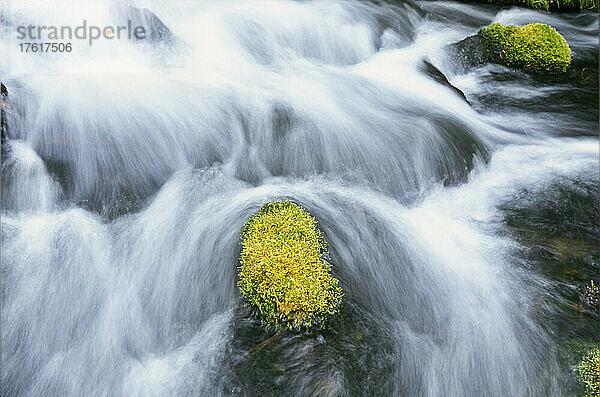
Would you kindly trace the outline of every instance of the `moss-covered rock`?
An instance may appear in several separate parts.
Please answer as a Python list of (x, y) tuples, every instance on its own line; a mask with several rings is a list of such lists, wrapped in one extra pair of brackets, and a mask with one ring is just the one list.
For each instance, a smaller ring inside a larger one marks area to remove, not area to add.
[(540, 72), (561, 73), (566, 72), (571, 62), (571, 51), (565, 39), (553, 28), (547, 25), (539, 23), (528, 24), (522, 27), (512, 26), (504, 26), (496, 23), (482, 29), (477, 33), (483, 38), (484, 51), (493, 61), (499, 63), (533, 72)]
[(600, 396), (600, 348), (594, 348), (583, 358), (576, 368), (577, 376), (580, 381), (585, 385), (585, 397), (593, 397)]
[(598, 10), (598, 0), (487, 0), (487, 2), (502, 5), (513, 5), (548, 11), (575, 11), (588, 9), (591, 10)]
[(242, 232), (242, 248), (239, 271), (239, 287), (244, 298), (260, 315), (265, 322), (276, 327), (285, 326), (296, 329), (308, 329), (315, 326), (322, 326), (328, 318), (339, 310), (343, 294), (338, 280), (331, 276), (331, 266), (322, 260), (326, 252), (326, 243), (317, 227), (317, 222), (310, 214), (296, 204), (285, 201), (265, 204), (246, 224)]

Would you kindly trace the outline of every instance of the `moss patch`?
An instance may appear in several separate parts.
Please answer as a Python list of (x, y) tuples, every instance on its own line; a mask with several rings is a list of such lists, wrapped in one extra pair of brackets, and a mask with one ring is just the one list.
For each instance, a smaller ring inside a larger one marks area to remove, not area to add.
[(535, 9), (549, 11), (573, 11), (589, 9), (590, 10), (598, 10), (598, 0), (487, 0), (487, 2), (502, 5), (514, 5), (532, 8)]
[(316, 326), (322, 326), (328, 317), (338, 312), (343, 295), (338, 280), (331, 276), (331, 266), (321, 259), (326, 252), (326, 243), (317, 227), (317, 222), (310, 214), (294, 203), (288, 202), (267, 203), (246, 224), (242, 232), (242, 248), (239, 271), (239, 287), (243, 296), (268, 324), (278, 327), (284, 325), (290, 328), (307, 329)]
[(496, 62), (534, 72), (540, 72), (561, 73), (566, 72), (571, 62), (571, 51), (565, 39), (553, 28), (547, 25), (538, 23), (529, 24), (522, 27), (512, 26), (504, 26), (497, 23), (480, 30), (478, 34), (482, 36), (486, 52)]
[(576, 368), (578, 378), (585, 386), (585, 397), (593, 397), (600, 396), (600, 348), (594, 348), (583, 358)]

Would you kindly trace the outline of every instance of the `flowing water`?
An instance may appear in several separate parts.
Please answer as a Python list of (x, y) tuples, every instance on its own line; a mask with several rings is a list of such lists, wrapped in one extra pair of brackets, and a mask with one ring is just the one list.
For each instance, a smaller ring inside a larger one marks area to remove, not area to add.
[[(457, 2), (291, 2), (97, 2), (49, 3), (15, 1), (1, 4), (1, 70), (9, 95), (5, 106), (9, 137), (2, 168), (2, 396), (390, 395), (425, 396), (526, 396), (571, 395), (577, 387), (560, 346), (563, 340), (598, 340), (594, 317), (574, 311), (575, 285), (560, 281), (541, 254), (550, 240), (558, 256), (576, 241), (592, 242), (579, 257), (588, 261), (578, 267), (582, 279), (598, 272), (598, 90), (558, 79), (542, 83), (526, 75), (494, 64), (467, 70), (444, 49), (493, 21), (518, 24), (539, 21), (555, 26), (571, 45), (576, 60), (597, 67), (598, 19), (594, 13), (557, 15)], [(240, 228), (266, 201), (291, 199), (314, 214), (329, 244), (334, 273), (346, 293), (343, 310), (326, 329), (309, 334), (287, 331), (257, 353), (249, 350), (271, 336), (247, 310), (236, 287)], [(15, 32), (16, 25), (80, 25), (83, 19), (100, 26), (121, 24), (133, 15), (131, 5), (151, 10), (171, 31), (150, 40), (74, 41), (72, 53), (20, 54)], [(419, 64), (426, 57), (467, 95), (470, 104), (420, 71)]]

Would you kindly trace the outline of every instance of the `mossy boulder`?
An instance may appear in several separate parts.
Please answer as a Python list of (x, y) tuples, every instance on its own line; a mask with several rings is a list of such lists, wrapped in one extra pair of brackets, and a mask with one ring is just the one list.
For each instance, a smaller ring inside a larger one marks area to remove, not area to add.
[(594, 10), (598, 11), (598, 0), (487, 0), (487, 2), (502, 5), (513, 5), (548, 11), (565, 11)]
[(583, 383), (585, 387), (584, 397), (593, 397), (600, 396), (600, 348), (594, 348), (585, 356), (575, 369), (579, 381)]
[(529, 24), (522, 27), (514, 26), (504, 26), (496, 23), (479, 30), (478, 34), (468, 37), (461, 41), (448, 46), (447, 50), (450, 56), (458, 61), (461, 66), (467, 70), (473, 67), (477, 67), (490, 63), (496, 63), (501, 64), (541, 76), (547, 75), (556, 78), (558, 74), (562, 74), (568, 70), (571, 64), (571, 51), (565, 39), (553, 28), (547, 25), (538, 23)]
[(277, 328), (284, 326), (293, 329), (306, 329), (323, 326), (328, 319), (339, 311), (343, 294), (338, 280), (331, 275), (331, 265), (323, 260), (326, 253), (326, 243), (317, 226), (317, 221), (306, 211), (291, 201), (267, 203), (245, 225), (242, 232), (242, 248), (240, 261), (238, 286), (247, 302), (260, 316), (264, 322)]
[(539, 23), (533, 23), (521, 27), (508, 25), (506, 26), (496, 23), (479, 30), (478, 34), (483, 38), (484, 52), (495, 62), (533, 72), (565, 73), (569, 67), (571, 62), (571, 51), (565, 39), (553, 28), (547, 25)]

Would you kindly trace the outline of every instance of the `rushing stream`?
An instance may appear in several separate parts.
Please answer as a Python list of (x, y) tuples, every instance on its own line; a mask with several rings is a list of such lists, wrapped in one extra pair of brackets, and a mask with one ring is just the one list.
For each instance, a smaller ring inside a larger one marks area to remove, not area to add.
[[(551, 396), (576, 393), (569, 344), (598, 339), (597, 318), (572, 308), (578, 302), (575, 287), (598, 272), (598, 89), (563, 81), (543, 82), (495, 64), (467, 70), (444, 49), (492, 22), (519, 24), (542, 21), (556, 27), (570, 43), (575, 59), (598, 67), (598, 18), (593, 12), (559, 15), (450, 1), (312, 2), (96, 2), (50, 3), (16, 1), (0, 4), (0, 72), (9, 94), (5, 109), (9, 137), (2, 164), (2, 396), (398, 395), (415, 396)], [(263, 203), (279, 199), (291, 199), (313, 213), (328, 242), (335, 275), (345, 292), (343, 312), (326, 329), (312, 334), (287, 331), (256, 354), (251, 349), (271, 336), (245, 308), (236, 286), (240, 228)], [(14, 26), (40, 25), (121, 24), (133, 15), (130, 5), (151, 10), (170, 30), (149, 40), (73, 41), (72, 53), (20, 53)], [(426, 57), (466, 94), (469, 103), (422, 72), (419, 65)], [(576, 260), (577, 276), (562, 277)]]

